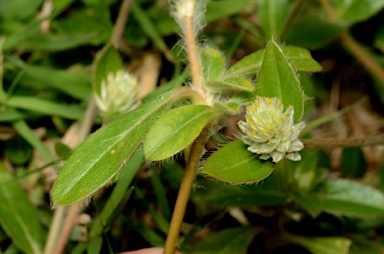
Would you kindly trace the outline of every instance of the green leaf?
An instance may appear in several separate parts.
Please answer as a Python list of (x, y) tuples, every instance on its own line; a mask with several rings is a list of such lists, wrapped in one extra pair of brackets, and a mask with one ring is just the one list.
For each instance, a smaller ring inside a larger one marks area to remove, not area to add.
[(348, 147), (343, 149), (341, 165), (342, 172), (347, 176), (360, 178), (364, 176), (366, 168), (366, 163), (363, 151), (360, 147)]
[(285, 56), (288, 61), (292, 66), (294, 70), (304, 71), (309, 72), (315, 72), (322, 71), (322, 68), (320, 64), (311, 57), (310, 51), (304, 48), (293, 46), (283, 46), (282, 50)]
[(10, 20), (14, 19), (21, 20), (31, 17), (38, 10), (42, 3), (42, 0), (15, 0), (11, 1), (5, 0), (0, 0), (0, 17), (3, 18)]
[(233, 77), (244, 76), (254, 74), (258, 72), (260, 68), (265, 50), (259, 50), (257, 51), (246, 56), (236, 63), (229, 68), (226, 73), (226, 77)]
[(165, 234), (167, 234), (169, 230), (169, 220), (164, 217), (162, 216), (164, 215), (159, 214), (159, 212), (153, 208), (149, 200), (145, 197), (144, 192), (137, 187), (135, 188), (136, 196), (142, 201), (146, 208), (150, 213), (154, 222), (160, 231), (161, 231)]
[(22, 83), (26, 83), (30, 85), (38, 86), (51, 87), (68, 95), (75, 98), (81, 99), (85, 99), (89, 97), (91, 93), (91, 84), (90, 80), (86, 75), (82, 73), (70, 72), (67, 70), (57, 70), (41, 66), (25, 65), (23, 68), (24, 74), (20, 82)]
[(311, 253), (316, 254), (348, 254), (350, 245), (352, 241), (346, 238), (338, 237), (305, 237), (294, 235), (288, 234), (283, 235), (290, 241), (294, 243), (298, 244), (308, 249)]
[(221, 92), (242, 91), (253, 91), (254, 88), (252, 84), (249, 80), (242, 78), (229, 78), (222, 81), (213, 81), (206, 83), (206, 85), (209, 89), (210, 91), (217, 92)]
[(78, 120), (84, 118), (84, 113), (81, 109), (74, 105), (66, 105), (46, 100), (41, 99), (37, 97), (27, 96), (13, 96), (7, 100), (6, 103), (9, 106), (16, 108), (33, 111), (44, 114), (49, 115), (57, 116), (69, 119)]
[(90, 239), (90, 241), (87, 246), (87, 254), (97, 253), (101, 253), (102, 243), (103, 243), (103, 239), (100, 235), (99, 237), (97, 237)]
[(206, 22), (210, 23), (210, 22), (228, 17), (233, 15), (242, 11), (248, 6), (254, 4), (253, 0), (240, 0), (236, 1), (230, 0), (223, 0), (221, 1), (209, 1), (207, 4), (207, 9), (205, 17)]
[(159, 175), (154, 165), (151, 166), (152, 175), (151, 180), (152, 178), (152, 183), (154, 190), (157, 202), (159, 205), (161, 209), (163, 215), (169, 222), (171, 218), (171, 212), (164, 185), (162, 183)]
[(24, 118), (24, 115), (13, 108), (6, 107), (2, 107), (1, 109), (0, 107), (0, 122), (7, 122), (19, 120)]
[(163, 52), (167, 54), (168, 50), (167, 46), (163, 38), (159, 33), (159, 32), (156, 28), (153, 21), (150, 18), (146, 12), (142, 9), (138, 3), (138, 2), (134, 1), (131, 6), (133, 15), (138, 22), (140, 24), (141, 28), (148, 37), (151, 38), (155, 45)]
[(32, 152), (32, 147), (28, 145), (28, 143), (23, 139), (19, 137), (17, 137), (12, 139), (5, 142), (5, 151), (7, 156), (11, 162), (17, 165), (21, 165), (25, 163), (30, 159)]
[(154, 124), (149, 131), (144, 142), (144, 152), (146, 160), (152, 160), (156, 161), (165, 159), (179, 152), (193, 142), (198, 136), (213, 113), (213, 109), (211, 107), (202, 105), (187, 105), (169, 111), (160, 117)]
[(22, 137), (34, 148), (38, 150), (45, 158), (51, 161), (55, 161), (55, 158), (51, 153), (44, 143), (40, 140), (29, 126), (24, 120), (19, 120), (12, 123), (14, 128), (19, 134)]
[(73, 150), (66, 145), (60, 142), (56, 142), (54, 146), (55, 152), (58, 157), (62, 160), (67, 160), (71, 154)]
[(66, 14), (65, 18), (58, 19), (54, 20), (53, 25), (55, 29), (59, 32), (68, 36), (84, 36), (87, 34), (92, 34), (97, 35), (87, 43), (94, 45), (98, 45), (106, 43), (110, 39), (113, 28), (112, 19), (111, 21), (109, 3), (105, 1), (98, 1), (98, 2), (88, 6), (80, 8), (72, 8), (71, 11)]
[(378, 241), (374, 240), (376, 239), (369, 239), (369, 236), (363, 235), (353, 235), (352, 238), (352, 243), (349, 254), (362, 254), (360, 253), (368, 254), (374, 254), (383, 253), (384, 251), (384, 245)]
[(53, 186), (51, 196), (55, 205), (69, 205), (84, 199), (90, 196), (99, 189), (112, 181), (112, 180), (139, 145), (153, 123), (166, 109), (173, 97), (164, 95), (159, 98), (145, 104), (139, 108), (104, 126), (88, 137), (73, 153), (61, 170), (59, 175)]
[(210, 81), (219, 81), (224, 72), (225, 68), (225, 62), (222, 55), (221, 54), (218, 50), (211, 48), (203, 48), (200, 52), (200, 62), (205, 83), (209, 82)]
[(249, 245), (255, 236), (259, 231), (255, 228), (246, 228), (243, 227), (239, 228), (229, 228), (216, 233), (205, 238), (201, 241), (194, 245), (191, 254), (209, 254), (213, 253), (228, 254), (238, 253), (237, 254), (243, 253), (247, 253), (247, 249)]
[(163, 247), (165, 243), (165, 240), (164, 240), (162, 235), (146, 225), (142, 223), (141, 223), (139, 219), (135, 217), (131, 218), (131, 219), (124, 221), (125, 225), (129, 228), (134, 230), (140, 234), (143, 238), (147, 242), (152, 246), (157, 247)]
[(292, 161), (285, 161), (291, 164), (290, 170), (292, 171), (294, 185), (299, 192), (304, 194), (308, 192), (313, 190), (324, 178), (327, 170), (318, 167), (318, 151), (314, 150), (305, 149), (299, 153), (301, 153), (301, 160), (296, 162)]
[(348, 216), (355, 216), (359, 217), (368, 216), (377, 216), (384, 215), (384, 194), (380, 191), (370, 186), (364, 185), (360, 183), (344, 179), (337, 179), (339, 180), (327, 181), (320, 185), (314, 190), (314, 194), (321, 204), (323, 210), (330, 213), (341, 214)]
[(267, 45), (260, 70), (258, 75), (255, 92), (256, 95), (266, 97), (276, 97), (281, 100), (285, 108), (291, 105), (294, 107), (294, 121), (297, 122), (302, 118), (304, 107), (304, 95), (298, 79), (292, 67), (285, 57), (282, 51), (272, 39)]
[(98, 94), (100, 94), (100, 89), (102, 82), (102, 81), (106, 79), (109, 73), (114, 73), (117, 71), (122, 69), (123, 65), (122, 61), (119, 54), (115, 48), (113, 46), (111, 42), (104, 47), (100, 53), (100, 54), (95, 63), (95, 67), (93, 83), (93, 87), (94, 91)]
[(79, 34), (48, 34), (39, 32), (27, 37), (20, 43), (18, 48), (21, 50), (30, 51), (62, 51), (77, 47), (81, 45), (88, 44), (93, 40), (98, 37), (100, 33), (96, 31), (97, 32), (90, 32)]
[(125, 207), (126, 203), (130, 197), (133, 191), (133, 187), (127, 190), (131, 184), (136, 174), (143, 162), (143, 157), (141, 149), (137, 149), (132, 155), (129, 161), (123, 167), (119, 176), (119, 178), (110, 196), (105, 204), (103, 209), (99, 216), (94, 220), (89, 234), (91, 238), (99, 236), (108, 229), (108, 228), (118, 216)]
[(291, 196), (295, 202), (299, 205), (306, 211), (314, 218), (319, 215), (322, 211), (322, 207), (320, 202), (318, 198), (316, 196), (309, 194), (309, 195), (297, 193), (293, 193)]
[(203, 173), (225, 182), (236, 183), (250, 183), (257, 182), (269, 176), (273, 171), (275, 164), (270, 160), (260, 160), (256, 154), (254, 154), (247, 150), (247, 146), (240, 140), (232, 142), (224, 146), (210, 156), (206, 162), (202, 172)]
[[(307, 49), (299, 47), (293, 46), (284, 46), (281, 48), (285, 56), (288, 61), (292, 66), (294, 70), (300, 71), (313, 72), (321, 71), (322, 67), (313, 59), (310, 53)], [(243, 58), (228, 69), (225, 76), (228, 77), (237, 77), (256, 74), (260, 69), (262, 63), (265, 50), (262, 49), (248, 55)]]
[(379, 30), (376, 35), (374, 40), (374, 44), (376, 48), (378, 48), (383, 54), (384, 52), (384, 24), (382, 24), (379, 29)]
[(61, 11), (67, 8), (70, 4), (74, 2), (76, 0), (52, 0), (52, 2), (53, 6), (56, 11), (58, 10), (62, 10)]
[(286, 43), (298, 46), (305, 48), (314, 49), (320, 48), (334, 39), (341, 34), (344, 30), (343, 24), (337, 24), (321, 17), (318, 15), (306, 15), (308, 16), (299, 17), (295, 20), (288, 31), (287, 36)]
[(42, 229), (39, 222), (39, 218), (35, 207), (29, 202), (28, 197), (6, 168), (4, 164), (0, 163), (0, 222), (1, 226), (6, 232), (16, 246), (26, 253), (31, 253), (35, 254), (39, 253), (43, 253), (43, 238)]
[(264, 31), (268, 39), (279, 38), (283, 24), (287, 15), (289, 4), (289, 0), (259, 0), (258, 3), (259, 3), (258, 8), (258, 12), (260, 19), (260, 24)]
[(199, 190), (199, 189), (194, 192), (192, 198), (199, 208), (206, 206), (208, 206), (210, 210), (212, 206), (223, 207), (223, 205), (228, 206), (244, 207), (255, 206), (264, 206), (283, 205), (287, 203), (286, 191), (281, 187), (283, 187), (273, 173), (269, 177), (262, 181), (262, 184), (255, 184), (243, 186), (244, 185), (238, 185), (222, 184), (222, 182), (214, 181), (209, 181), (204, 184), (204, 189)]
[(334, 1), (335, 11), (339, 18), (352, 24), (355, 23), (367, 20), (368, 19), (380, 11), (384, 6), (384, 1), (370, 0), (338, 0)]

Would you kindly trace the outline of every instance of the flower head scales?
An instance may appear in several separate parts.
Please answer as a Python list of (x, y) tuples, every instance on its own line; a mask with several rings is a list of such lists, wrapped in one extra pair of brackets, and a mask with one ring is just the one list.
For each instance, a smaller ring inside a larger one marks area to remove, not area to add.
[(284, 157), (295, 161), (300, 160), (301, 156), (298, 152), (304, 147), (302, 142), (298, 138), (300, 132), (305, 126), (305, 122), (300, 122), (297, 124), (293, 124), (294, 107), (290, 106), (283, 113), (283, 105), (278, 98), (261, 97), (257, 96), (255, 101), (250, 105), (246, 107), (245, 121), (239, 121), (238, 126), (244, 134), (243, 139), (244, 143), (249, 144), (248, 150), (261, 156), (258, 157), (265, 160), (271, 158), (275, 162), (281, 161)]
[(121, 115), (128, 112), (135, 106), (136, 97), (138, 92), (138, 82), (136, 78), (132, 75), (125, 71), (120, 70), (115, 73), (109, 73), (106, 79), (102, 81), (100, 91), (100, 95), (95, 94), (96, 103), (101, 112), (104, 117), (109, 118), (113, 118)]

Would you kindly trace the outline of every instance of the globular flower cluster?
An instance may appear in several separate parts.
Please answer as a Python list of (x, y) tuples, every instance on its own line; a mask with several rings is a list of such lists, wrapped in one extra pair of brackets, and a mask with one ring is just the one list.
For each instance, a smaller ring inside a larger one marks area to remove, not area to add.
[(239, 121), (238, 125), (242, 132), (245, 134), (242, 139), (248, 146), (249, 144), (248, 150), (261, 156), (258, 158), (266, 160), (270, 158), (275, 162), (281, 161), (284, 157), (291, 160), (296, 161), (302, 159), (298, 152), (304, 147), (302, 142), (298, 138), (299, 134), (305, 126), (304, 121), (294, 125), (293, 120), (294, 110), (293, 106), (289, 106), (283, 114), (283, 105), (278, 98), (261, 97), (257, 96), (255, 101), (250, 105), (246, 107), (245, 121)]
[(136, 98), (138, 91), (138, 82), (136, 78), (125, 71), (120, 70), (115, 73), (109, 73), (106, 79), (102, 82), (100, 90), (100, 95), (95, 95), (96, 103), (101, 112), (104, 117), (108, 118), (112, 118), (126, 113), (132, 109), (135, 105)]

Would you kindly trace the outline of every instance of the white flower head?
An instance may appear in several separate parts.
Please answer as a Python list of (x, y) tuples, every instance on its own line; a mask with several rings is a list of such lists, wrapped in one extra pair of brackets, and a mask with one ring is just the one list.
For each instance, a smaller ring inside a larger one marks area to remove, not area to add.
[(138, 91), (138, 82), (136, 78), (132, 75), (125, 71), (120, 70), (115, 73), (109, 73), (106, 79), (102, 81), (100, 91), (100, 95), (95, 94), (96, 103), (101, 112), (104, 117), (108, 118), (112, 118), (126, 113), (136, 106), (135, 102)]
[(265, 160), (272, 158), (273, 162), (277, 162), (285, 158), (295, 161), (301, 160), (301, 156), (298, 152), (304, 147), (302, 142), (298, 138), (299, 134), (305, 126), (304, 121), (294, 125), (293, 120), (294, 110), (293, 106), (289, 106), (283, 114), (283, 105), (278, 98), (261, 97), (257, 96), (255, 101), (250, 105), (246, 107), (246, 113), (245, 117), (246, 121), (239, 121), (238, 126), (244, 134), (243, 140), (245, 144), (249, 145), (248, 150), (261, 156), (258, 157)]

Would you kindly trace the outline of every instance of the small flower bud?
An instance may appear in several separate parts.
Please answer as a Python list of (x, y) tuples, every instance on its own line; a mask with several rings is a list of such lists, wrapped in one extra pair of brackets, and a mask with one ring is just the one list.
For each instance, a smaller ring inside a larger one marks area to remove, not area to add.
[(128, 73), (124, 71), (118, 71), (115, 73), (109, 73), (106, 80), (103, 80), (100, 90), (100, 95), (95, 94), (96, 103), (101, 112), (102, 116), (108, 119), (112, 119), (113, 118), (124, 114), (131, 110), (135, 105), (135, 101), (138, 91), (138, 82), (136, 78)]
[(301, 160), (301, 156), (298, 152), (304, 147), (302, 142), (298, 138), (299, 134), (305, 126), (304, 121), (294, 125), (293, 120), (294, 110), (292, 106), (289, 106), (283, 114), (283, 105), (278, 98), (261, 97), (257, 96), (255, 101), (250, 105), (246, 107), (246, 113), (245, 117), (246, 121), (239, 121), (238, 125), (242, 132), (245, 134), (242, 139), (248, 146), (249, 144), (248, 150), (261, 156), (258, 157), (265, 160), (271, 158), (275, 163), (285, 158), (295, 161)]

